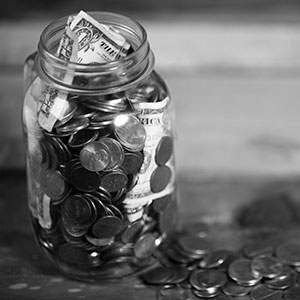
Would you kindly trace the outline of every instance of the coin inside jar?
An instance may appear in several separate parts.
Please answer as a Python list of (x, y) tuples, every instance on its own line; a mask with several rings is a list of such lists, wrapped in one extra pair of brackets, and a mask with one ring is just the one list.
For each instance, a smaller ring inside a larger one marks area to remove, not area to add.
[(121, 145), (117, 140), (110, 138), (106, 137), (101, 139), (100, 142), (106, 145), (108, 149), (109, 158), (110, 158), (108, 165), (105, 168), (105, 170), (111, 170), (121, 165), (124, 159), (124, 151)]
[(171, 157), (171, 156), (173, 152), (173, 139), (169, 136), (163, 136), (160, 140), (157, 146), (155, 156), (155, 161), (159, 166), (166, 164)]
[(165, 166), (159, 166), (152, 172), (150, 180), (150, 187), (152, 192), (155, 193), (162, 192), (160, 191), (164, 190), (170, 181), (172, 174), (171, 170), (168, 166), (164, 165)]
[(114, 120), (114, 128), (115, 134), (120, 143), (127, 149), (136, 152), (140, 151), (143, 149), (146, 139), (146, 132), (144, 126), (140, 122), (135, 116), (123, 114), (124, 115), (118, 115)]
[(128, 179), (126, 175), (120, 170), (113, 170), (113, 171), (106, 173), (102, 176), (101, 181), (101, 187), (102, 187), (111, 193), (116, 192), (119, 190), (120, 190), (127, 185)]
[(122, 220), (115, 216), (105, 216), (95, 221), (97, 222), (93, 225), (92, 232), (95, 237), (103, 239), (107, 239), (112, 238), (123, 230), (124, 226), (124, 224)]
[(91, 143), (90, 143), (82, 148), (79, 155), (79, 159), (83, 167), (90, 171), (94, 171), (94, 172), (103, 170), (110, 163), (110, 159), (109, 150), (106, 144), (100, 141), (95, 141)]

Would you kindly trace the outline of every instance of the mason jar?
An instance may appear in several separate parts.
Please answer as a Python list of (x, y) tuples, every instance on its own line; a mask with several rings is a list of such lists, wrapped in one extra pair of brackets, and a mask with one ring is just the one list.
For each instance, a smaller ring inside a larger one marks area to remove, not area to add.
[(140, 272), (155, 262), (155, 252), (164, 239), (179, 226), (178, 207), (174, 157), (174, 109), (166, 84), (154, 68), (154, 56), (149, 45), (146, 32), (140, 24), (132, 19), (121, 15), (105, 12), (91, 12), (92, 17), (124, 37), (132, 50), (117, 60), (103, 63), (87, 63), (75, 62), (61, 57), (56, 53), (70, 18), (65, 17), (53, 22), (41, 33), (38, 50), (27, 58), (24, 68), (25, 96), (23, 106), (23, 122), (26, 152), (26, 163), (29, 210), (33, 229), (37, 242), (43, 251), (66, 276), (83, 280), (92, 280), (122, 277)]

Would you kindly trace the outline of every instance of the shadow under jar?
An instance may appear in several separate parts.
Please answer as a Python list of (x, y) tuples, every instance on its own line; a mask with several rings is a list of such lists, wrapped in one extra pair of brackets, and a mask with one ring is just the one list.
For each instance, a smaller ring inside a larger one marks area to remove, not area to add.
[(95, 280), (122, 277), (137, 273), (153, 263), (153, 253), (166, 236), (179, 226), (178, 217), (175, 168), (174, 163), (174, 111), (167, 87), (162, 79), (154, 70), (154, 57), (148, 43), (146, 33), (142, 26), (130, 18), (106, 12), (94, 12), (90, 15), (99, 22), (110, 26), (127, 40), (133, 49), (127, 56), (112, 62), (97, 64), (81, 64), (64, 60), (56, 55), (67, 21), (67, 17), (54, 21), (42, 32), (37, 52), (28, 57), (24, 65), (25, 95), (23, 107), (23, 123), (26, 147), (26, 163), (29, 206), (34, 232), (39, 245), (65, 275), (82, 280)]

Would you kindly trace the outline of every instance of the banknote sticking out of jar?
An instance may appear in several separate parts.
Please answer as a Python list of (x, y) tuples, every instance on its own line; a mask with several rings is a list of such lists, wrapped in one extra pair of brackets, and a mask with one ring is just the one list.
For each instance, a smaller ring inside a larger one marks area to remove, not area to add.
[(33, 228), (37, 241), (46, 254), (66, 276), (86, 280), (95, 280), (127, 276), (137, 272), (153, 263), (153, 253), (162, 241), (179, 226), (177, 206), (178, 202), (174, 161), (174, 110), (167, 86), (154, 69), (154, 56), (150, 48), (144, 28), (131, 18), (107, 12), (92, 12), (88, 14), (82, 11), (75, 15), (62, 18), (52, 23), (41, 33), (38, 50), (27, 58), (24, 68), (25, 94), (23, 109), (23, 121), (26, 149), (28, 200)]

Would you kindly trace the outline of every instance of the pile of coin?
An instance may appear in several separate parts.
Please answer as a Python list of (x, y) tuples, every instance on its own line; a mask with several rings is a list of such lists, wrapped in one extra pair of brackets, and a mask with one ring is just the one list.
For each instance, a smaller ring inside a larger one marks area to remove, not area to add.
[[(40, 190), (36, 192), (40, 209), (38, 217), (33, 218), (33, 225), (39, 242), (49, 255), (60, 264), (62, 268), (72, 268), (84, 270), (94, 269), (103, 277), (120, 277), (134, 272), (138, 269), (151, 263), (152, 254), (165, 235), (177, 225), (177, 201), (174, 192), (158, 197), (154, 194), (163, 191), (169, 182), (171, 174), (170, 168), (166, 165), (173, 155), (173, 137), (164, 135), (158, 143), (154, 155), (157, 167), (149, 180), (154, 197), (152, 201), (140, 207), (128, 209), (123, 204), (124, 199), (137, 183), (139, 171), (145, 162), (144, 147), (147, 135), (144, 127), (138, 118), (132, 104), (124, 93), (95, 97), (68, 95), (69, 107), (62, 119), (56, 122), (51, 132), (41, 128), (41, 136), (35, 148), (35, 154), (30, 157), (32, 171), (36, 174), (35, 179)], [(135, 102), (161, 102), (159, 86), (144, 83), (138, 89), (139, 95)], [(129, 215), (138, 214), (142, 209), (143, 213), (135, 221), (129, 220)]]
[(157, 257), (161, 264), (142, 275), (145, 284), (158, 285), (157, 300), (176, 299), (207, 299), (224, 300), (228, 299), (235, 300), (300, 300), (300, 243), (288, 240), (266, 241), (247, 244), (237, 251), (226, 249), (214, 249), (210, 240), (203, 230), (204, 226), (200, 223), (195, 223), (187, 230), (176, 233), (161, 245), (161, 250)]

